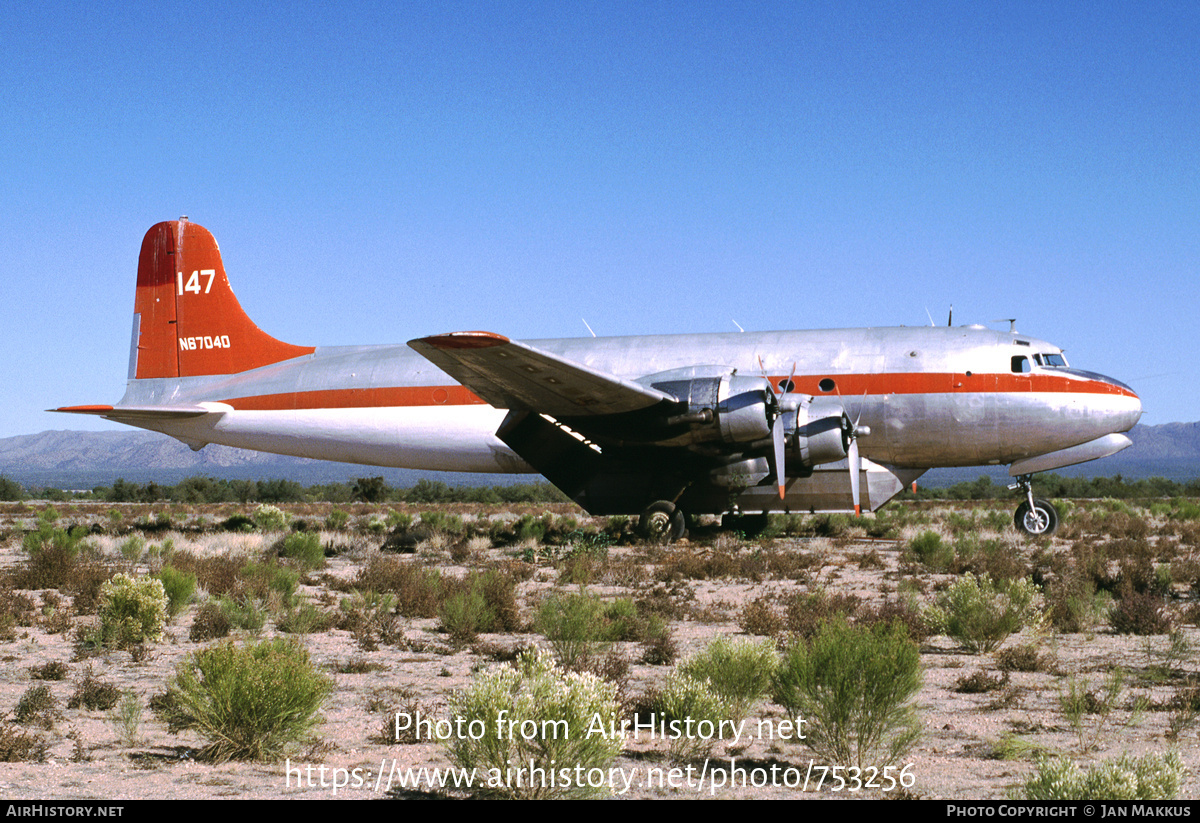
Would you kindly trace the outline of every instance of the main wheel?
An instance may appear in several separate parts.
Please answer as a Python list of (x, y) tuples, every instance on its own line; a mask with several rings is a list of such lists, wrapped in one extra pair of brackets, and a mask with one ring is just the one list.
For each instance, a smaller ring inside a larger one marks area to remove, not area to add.
[(1057, 511), (1050, 502), (1040, 499), (1034, 499), (1034, 506), (1031, 510), (1028, 501), (1022, 502), (1015, 512), (1014, 519), (1014, 524), (1019, 531), (1034, 537), (1049, 537), (1055, 533), (1059, 525)]
[(639, 533), (646, 539), (663, 543), (671, 543), (682, 538), (686, 532), (686, 518), (683, 512), (676, 507), (674, 503), (667, 501), (657, 501), (646, 508), (639, 519)]

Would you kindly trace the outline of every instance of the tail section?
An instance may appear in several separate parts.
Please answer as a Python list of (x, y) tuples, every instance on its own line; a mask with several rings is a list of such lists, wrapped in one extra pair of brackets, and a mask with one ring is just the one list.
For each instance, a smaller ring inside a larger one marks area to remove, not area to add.
[(130, 363), (130, 379), (168, 378), (237, 373), (311, 353), (315, 348), (291, 345), (275, 339), (258, 328), (244, 312), (229, 285), (215, 238), (206, 229), (183, 218), (154, 225), (146, 234), (140, 251)]

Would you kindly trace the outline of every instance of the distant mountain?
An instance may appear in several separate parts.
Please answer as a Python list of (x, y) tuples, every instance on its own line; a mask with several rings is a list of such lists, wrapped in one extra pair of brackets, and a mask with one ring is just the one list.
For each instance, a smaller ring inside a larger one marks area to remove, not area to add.
[(391, 486), (409, 487), (422, 478), (440, 480), (455, 485), (478, 485), (541, 480), (535, 475), (500, 475), (413, 471), (282, 456), (211, 444), (197, 451), (163, 434), (133, 429), (129, 431), (51, 431), (0, 439), (0, 474), (29, 487), (84, 489), (110, 484), (118, 478), (141, 483), (152, 481), (172, 484), (190, 476), (202, 475), (225, 479), (291, 479), (304, 485), (348, 481), (361, 477), (384, 476)]
[[(384, 476), (391, 486), (410, 486), (421, 478), (441, 480), (452, 485), (476, 485), (534, 481), (535, 475), (464, 474), (402, 470), (280, 456), (214, 445), (196, 452), (176, 440), (157, 433), (133, 430), (129, 431), (51, 431), (0, 439), (0, 474), (30, 487), (85, 488), (110, 484), (119, 477), (134, 482), (174, 483), (189, 476), (203, 475), (227, 479), (287, 478), (306, 485), (353, 480), (359, 477)], [(1114, 457), (1061, 470), (1061, 474), (1073, 476), (1109, 476), (1119, 474), (1132, 478), (1159, 476), (1181, 481), (1200, 477), (1200, 422), (1138, 426), (1129, 434), (1135, 445)], [(940, 469), (930, 472), (922, 482), (926, 485), (946, 485), (987, 475), (1000, 483), (1008, 474), (1003, 467), (978, 467), (962, 469)]]

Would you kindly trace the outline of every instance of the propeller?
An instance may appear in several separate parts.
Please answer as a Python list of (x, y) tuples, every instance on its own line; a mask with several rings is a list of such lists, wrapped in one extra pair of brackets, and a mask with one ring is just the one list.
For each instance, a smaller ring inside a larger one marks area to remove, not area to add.
[(793, 363), (792, 371), (787, 382), (777, 387), (767, 378), (765, 367), (761, 357), (759, 357), (760, 370), (769, 387), (768, 415), (774, 415), (771, 424), (772, 447), (771, 456), (771, 469), (775, 477), (780, 501), (785, 500), (785, 456), (786, 436), (782, 396), (793, 386), (796, 364)]
[[(849, 440), (847, 448), (848, 468), (849, 468), (852, 499), (856, 518), (861, 516), (861, 458), (858, 440), (859, 436), (869, 436), (870, 431), (869, 427), (859, 425), (863, 406), (861, 402), (858, 409), (858, 413), (852, 422), (849, 417), (844, 400), (842, 404), (847, 436)], [(867, 393), (864, 391), (863, 400)]]

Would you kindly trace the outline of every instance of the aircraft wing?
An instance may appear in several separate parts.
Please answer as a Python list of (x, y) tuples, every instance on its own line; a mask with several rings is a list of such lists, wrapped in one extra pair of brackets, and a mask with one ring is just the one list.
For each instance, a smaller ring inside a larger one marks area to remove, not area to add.
[(472, 331), (437, 335), (409, 341), (409, 346), (494, 407), (506, 409), (527, 409), (558, 418), (613, 415), (647, 408), (664, 401), (674, 402), (678, 399), (662, 391), (627, 380), (490, 332)]

